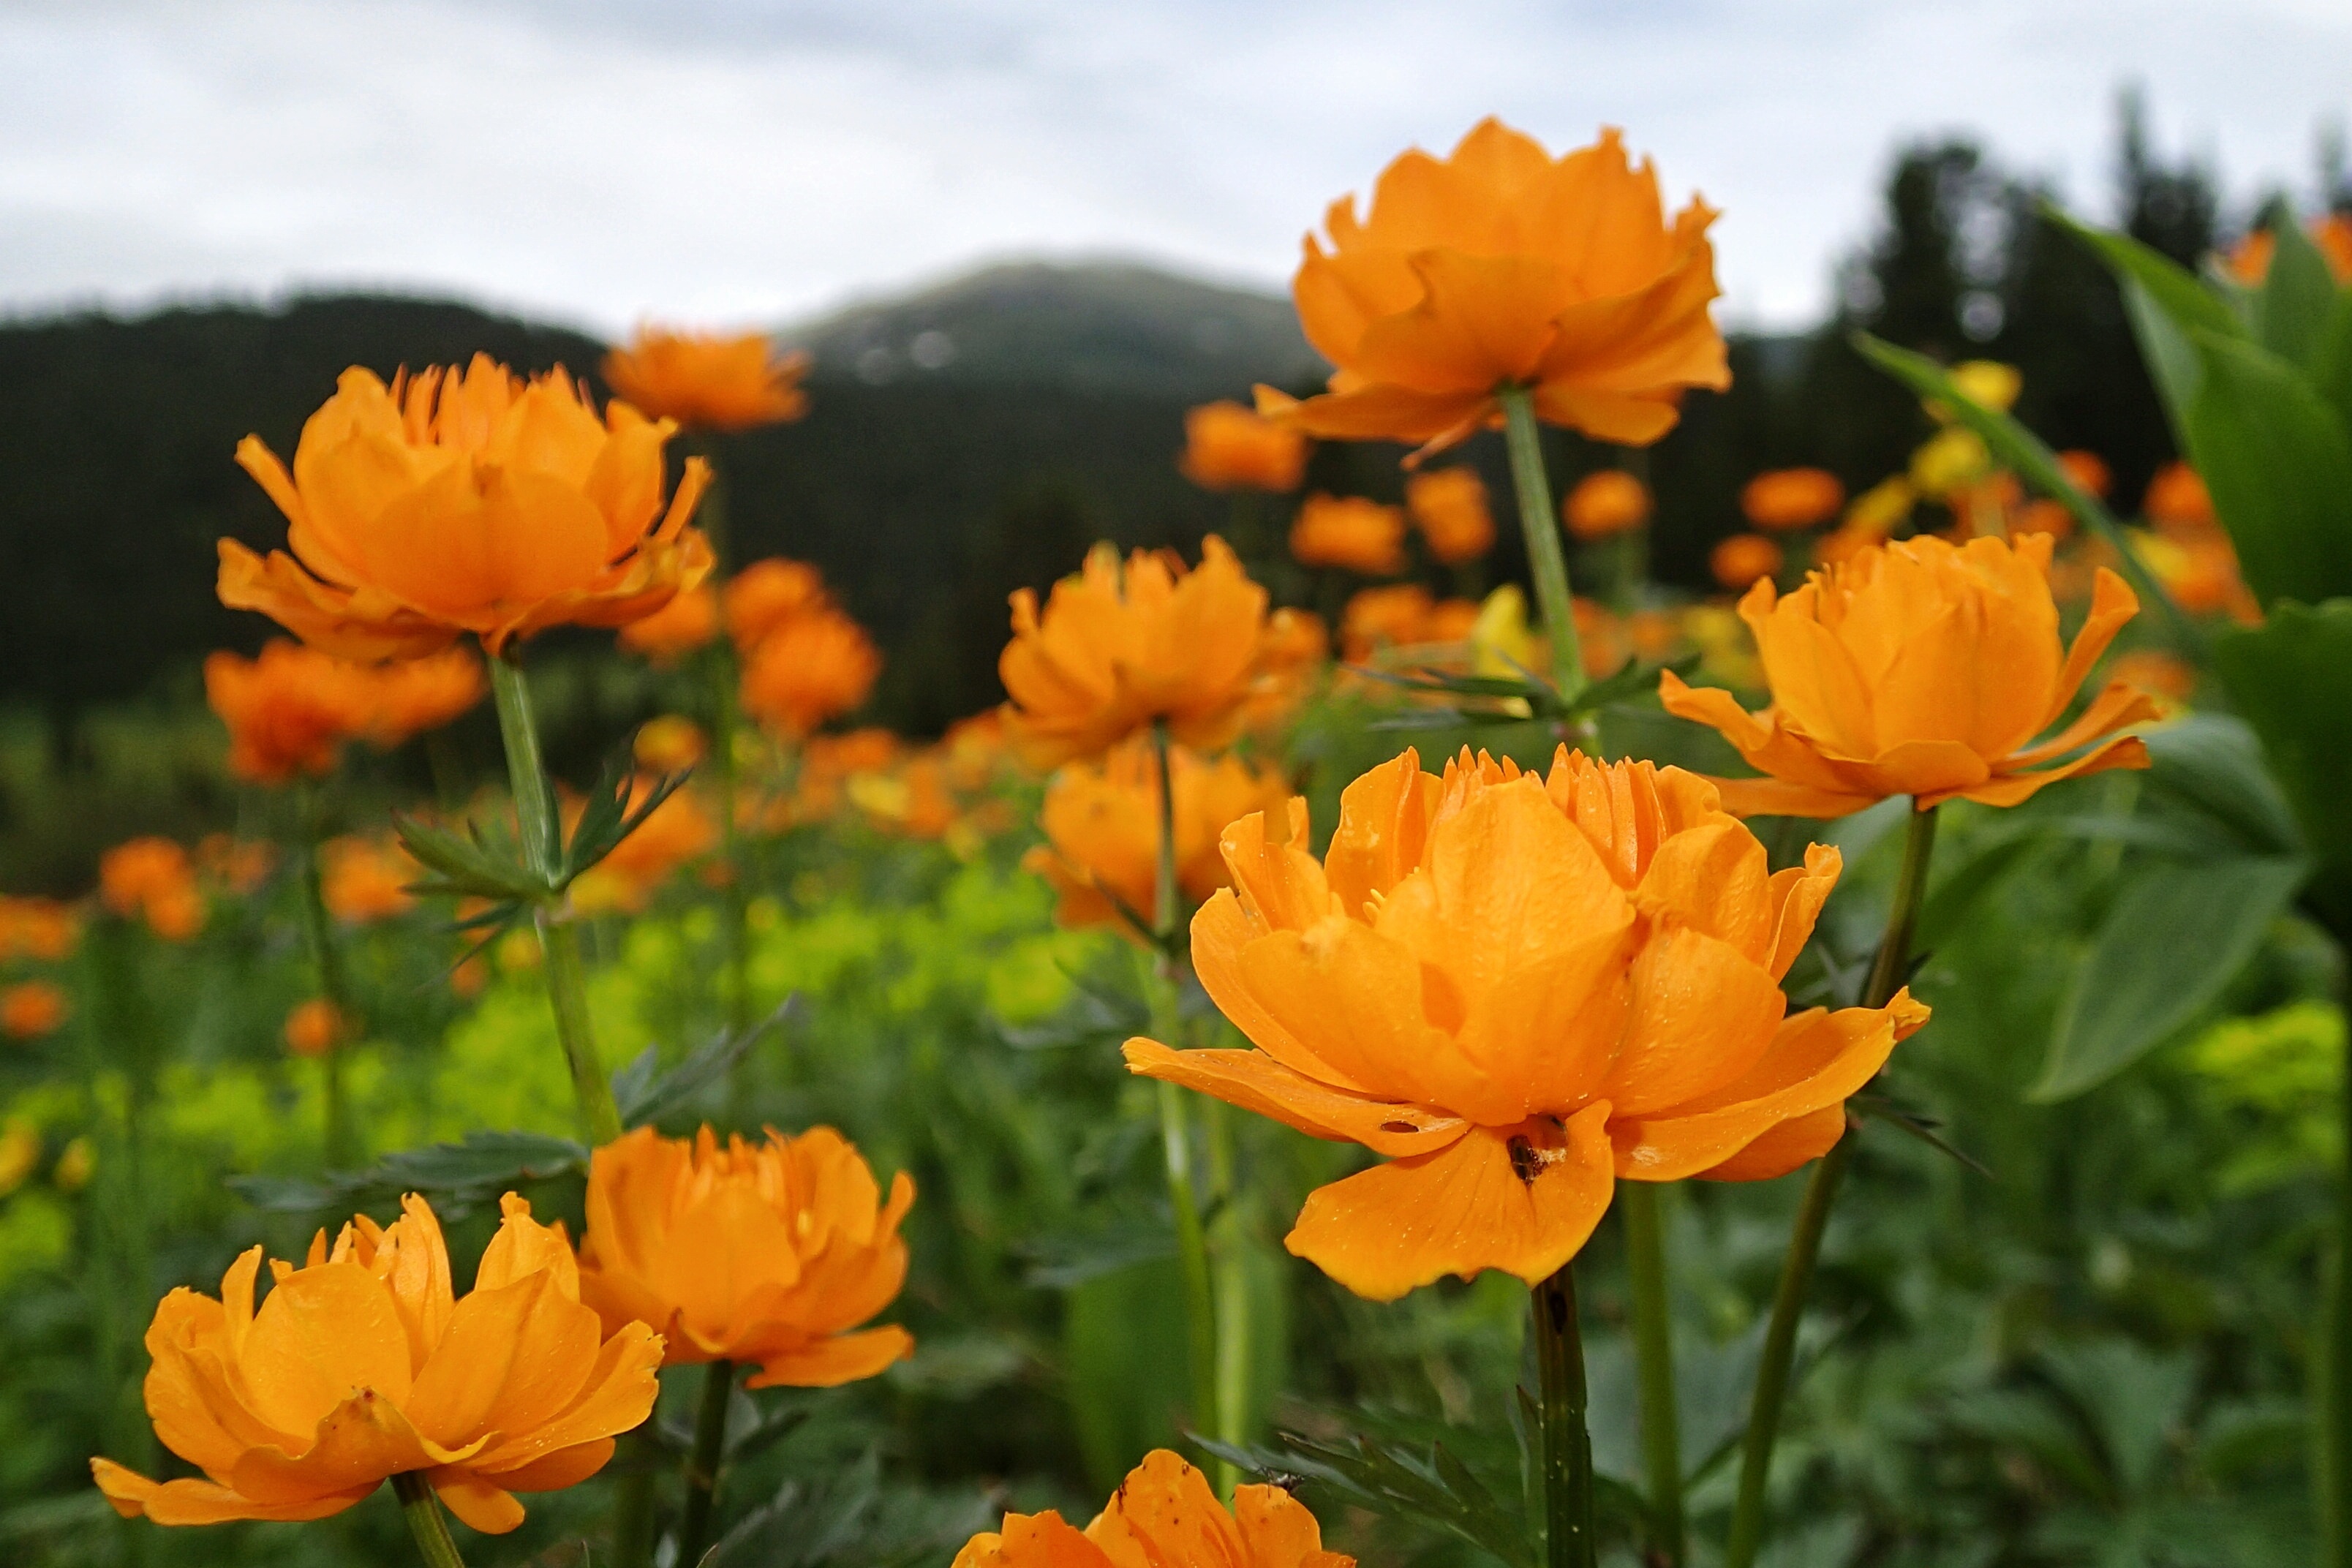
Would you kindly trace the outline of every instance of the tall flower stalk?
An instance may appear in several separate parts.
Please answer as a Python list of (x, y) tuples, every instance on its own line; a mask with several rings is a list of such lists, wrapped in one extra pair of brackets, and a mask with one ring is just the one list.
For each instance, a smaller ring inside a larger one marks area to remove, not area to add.
[(406, 1472), (392, 1477), (394, 1490), (420, 1555), (428, 1568), (465, 1568), (439, 1502), (422, 1472)]
[[(1727, 1568), (1751, 1568), (1764, 1539), (1770, 1463), (1790, 1382), (1797, 1336), (1830, 1215), (1857, 1142), (1850, 1130), (1818, 1161), (1810, 1177), (1778, 1284), (1743, 1441), (1739, 1483), (1724, 1561)], [(1927, 887), (1939, 808), (1909, 812), (1902, 863), (1885, 932), (1864, 988), (1863, 1006), (1883, 1006), (1902, 988), (1910, 966), (1912, 943)]]
[(1660, 1568), (1679, 1568), (1685, 1552), (1681, 1449), (1672, 1339), (1672, 1316), (1665, 1265), (1662, 1194), (1657, 1184), (1627, 1182), (1616, 1195), (1624, 1224), (1645, 1477), (1653, 1524), (1652, 1552)]
[(1499, 390), (1511, 472), (1536, 597), (1548, 631), (1553, 683), (1562, 697), (1573, 699), (1586, 684), (1578, 634), (1575, 626), (1571, 587), (1541, 448), (1540, 434), (1530, 390), (1520, 385)]
[(707, 1364), (699, 1396), (693, 1445), (683, 1464), (685, 1502), (678, 1531), (677, 1562), (682, 1564), (698, 1564), (703, 1552), (714, 1509), (716, 1489), (724, 1457), (728, 1414), (733, 1393), (735, 1368), (733, 1362), (720, 1358)]
[(1588, 1395), (1571, 1261), (1533, 1289), (1532, 1301), (1540, 1389), (1540, 1457), (1548, 1568), (1592, 1568), (1596, 1561), (1593, 1510), (1593, 1469), (1587, 1418)]
[(322, 994), (338, 1022), (337, 1036), (320, 1055), (324, 1100), (324, 1166), (330, 1170), (352, 1169), (357, 1163), (344, 1079), (341, 1030), (357, 1019), (348, 973), (323, 893), (320, 857), (322, 832), (318, 801), (308, 787), (298, 791), (301, 895), (305, 927)]

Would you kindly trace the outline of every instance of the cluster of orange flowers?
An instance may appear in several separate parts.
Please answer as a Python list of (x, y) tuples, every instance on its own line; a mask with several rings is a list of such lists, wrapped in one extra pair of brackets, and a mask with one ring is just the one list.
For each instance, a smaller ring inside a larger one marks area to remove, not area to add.
[(208, 702), (230, 732), (229, 771), (254, 784), (282, 784), (299, 775), (323, 776), (333, 769), (343, 743), (362, 738), (382, 749), (392, 749), (415, 734), (445, 725), (479, 702), (486, 689), (478, 659), (461, 648), (381, 665), (360, 664), (282, 639), (272, 639), (253, 660), (227, 651), (215, 652), (205, 660), (205, 676)]
[(784, 558), (766, 558), (749, 564), (726, 583), (722, 595), (702, 585), (682, 593), (663, 610), (623, 627), (621, 645), (666, 666), (715, 641), (723, 623), (741, 665), (740, 700), (743, 710), (785, 739), (803, 740), (822, 724), (863, 704), (880, 671), (881, 658), (862, 628), (833, 601), (816, 567)]

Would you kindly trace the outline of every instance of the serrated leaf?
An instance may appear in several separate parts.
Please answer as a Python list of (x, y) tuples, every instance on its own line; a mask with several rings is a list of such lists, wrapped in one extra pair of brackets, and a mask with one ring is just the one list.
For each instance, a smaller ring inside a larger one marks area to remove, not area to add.
[(261, 1176), (231, 1177), (226, 1184), (257, 1206), (281, 1213), (349, 1212), (388, 1203), (411, 1191), (433, 1197), (444, 1218), (454, 1218), (484, 1199), (531, 1182), (585, 1172), (589, 1150), (572, 1140), (516, 1131), (475, 1131), (459, 1142), (387, 1154), (365, 1171), (332, 1173), (315, 1180)]
[(1265, 1448), (1229, 1445), (1194, 1437), (1202, 1449), (1255, 1475), (1294, 1474), (1323, 1484), (1345, 1504), (1390, 1517), (1410, 1520), (1489, 1552), (1517, 1568), (1535, 1568), (1537, 1554), (1523, 1510), (1506, 1507), (1440, 1443), (1433, 1443), (1424, 1456), (1360, 1435), (1352, 1443), (1321, 1441), (1285, 1430)]
[(740, 1031), (722, 1032), (699, 1047), (666, 1072), (660, 1071), (658, 1047), (649, 1046), (634, 1060), (612, 1075), (612, 1086), (617, 1110), (625, 1128), (656, 1122), (725, 1077), (769, 1030), (782, 1027), (802, 1011), (797, 994), (791, 996), (765, 1018)]
[(420, 891), (488, 899), (499, 903), (528, 901), (545, 896), (545, 884), (517, 861), (502, 856), (477, 834), (469, 838), (395, 813), (394, 820), (396, 834), (408, 855), (435, 875), (415, 885)]
[(658, 778), (641, 798), (632, 802), (635, 778), (625, 748), (608, 758), (562, 855), (560, 881), (564, 887), (607, 857), (688, 780), (691, 769)]
[(2188, 422), (2189, 452), (2238, 552), (2244, 580), (2265, 608), (2283, 598), (2312, 604), (2352, 593), (2352, 431), (2296, 365), (2261, 346), (2218, 333), (2192, 334), (2206, 373)]

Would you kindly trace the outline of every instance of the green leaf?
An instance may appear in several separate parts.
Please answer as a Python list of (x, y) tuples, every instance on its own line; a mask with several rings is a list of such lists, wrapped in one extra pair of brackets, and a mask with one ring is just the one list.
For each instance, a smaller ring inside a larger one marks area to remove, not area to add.
[(740, 1059), (771, 1029), (782, 1026), (800, 1012), (799, 1000), (794, 994), (765, 1018), (739, 1032), (723, 1031), (694, 1050), (666, 1074), (659, 1071), (659, 1047), (649, 1045), (637, 1058), (611, 1075), (616, 1109), (625, 1128), (651, 1124), (679, 1108), (712, 1084), (722, 1080)]
[(2042, 1077), (2028, 1097), (2042, 1103), (2067, 1099), (2111, 1078), (2195, 1017), (2244, 965), (2302, 883), (2309, 867), (2298, 857), (2240, 857), (2203, 861), (2149, 860), (2130, 872), (2069, 983)]
[(456, 1218), (472, 1206), (527, 1183), (584, 1173), (590, 1150), (572, 1140), (525, 1132), (474, 1131), (460, 1142), (386, 1154), (368, 1171), (331, 1173), (317, 1180), (257, 1176), (229, 1178), (227, 1184), (261, 1208), (280, 1212), (343, 1214), (395, 1201), (411, 1191), (433, 1196), (443, 1219)]
[(1296, 1477), (1320, 1483), (1346, 1505), (1387, 1517), (1408, 1520), (1488, 1552), (1515, 1568), (1534, 1568), (1538, 1553), (1516, 1498), (1507, 1508), (1442, 1441), (1432, 1442), (1424, 1452), (1418, 1445), (1391, 1443), (1368, 1436), (1326, 1442), (1286, 1430), (1265, 1449), (1201, 1441), (1203, 1449), (1260, 1477)]
[(2151, 731), (2144, 739), (2150, 758), (2149, 784), (2193, 806), (2198, 813), (2233, 838), (2236, 850), (2255, 855), (2300, 855), (2305, 843), (2291, 808), (2265, 765), (2260, 739), (2242, 719), (2220, 713), (2197, 713)]
[(2046, 445), (2008, 415), (1984, 406), (1965, 394), (1944, 368), (1934, 361), (1863, 332), (1851, 339), (1857, 352), (1924, 398), (1932, 398), (1950, 408), (1955, 418), (1982, 439), (1996, 460), (2036, 490), (2060, 501), (2080, 525), (2111, 547), (2120, 569), (2144, 605), (2153, 605), (2160, 610), (2177, 645), (2202, 663), (2207, 656), (2202, 637), (2130, 548), (2122, 528), (2097, 500), (2074, 484)]
[(2298, 820), (2316, 869), (2305, 897), (2338, 936), (2352, 931), (2352, 813), (2345, 809), (2346, 781), (2352, 780), (2352, 599), (2337, 598), (2317, 606), (2282, 602), (2260, 628), (2231, 628), (2216, 638), (2214, 658), (2237, 709), (2261, 739), (2269, 771)]
[(2337, 291), (2316, 351), (2306, 364), (2314, 387), (2334, 410), (2347, 430), (2352, 430), (2352, 287)]
[(2242, 336), (2244, 327), (2229, 304), (2192, 273), (2129, 236), (2094, 229), (2050, 205), (2044, 215), (2089, 247), (2118, 279), (2137, 342), (2178, 437), (2184, 438), (2187, 412), (2197, 395), (2203, 369), (2188, 335), (2193, 329)]
[(608, 757), (562, 856), (559, 886), (566, 886), (605, 858), (688, 780), (691, 769), (662, 777), (633, 807), (629, 801), (635, 781), (628, 752), (625, 748)]
[(2299, 366), (2311, 367), (2319, 357), (2338, 293), (2327, 260), (2301, 226), (2284, 215), (2273, 228), (2275, 245), (2268, 272), (2253, 297), (2254, 332), (2262, 345)]
[(2352, 593), (2352, 433), (2302, 372), (2273, 353), (2242, 340), (2200, 332), (2194, 338), (2207, 373), (2188, 421), (2189, 455), (2210, 490), (2217, 511), (2234, 542), (2245, 579), (2265, 608), (2283, 597), (2312, 603)]
[(395, 813), (394, 828), (407, 854), (436, 875), (414, 886), (416, 892), (488, 899), (499, 903), (531, 902), (546, 895), (545, 885), (500, 846), (485, 839), (477, 828), (465, 837)]

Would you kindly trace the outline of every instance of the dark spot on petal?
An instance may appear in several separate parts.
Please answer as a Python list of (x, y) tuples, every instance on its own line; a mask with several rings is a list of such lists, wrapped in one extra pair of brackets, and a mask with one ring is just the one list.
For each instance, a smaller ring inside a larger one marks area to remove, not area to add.
[(1546, 1163), (1543, 1156), (1526, 1137), (1511, 1137), (1507, 1146), (1513, 1171), (1524, 1184), (1532, 1185)]
[(1408, 1134), (1417, 1132), (1423, 1130), (1414, 1123), (1395, 1120), (1383, 1121), (1380, 1130), (1385, 1132), (1400, 1134)]

